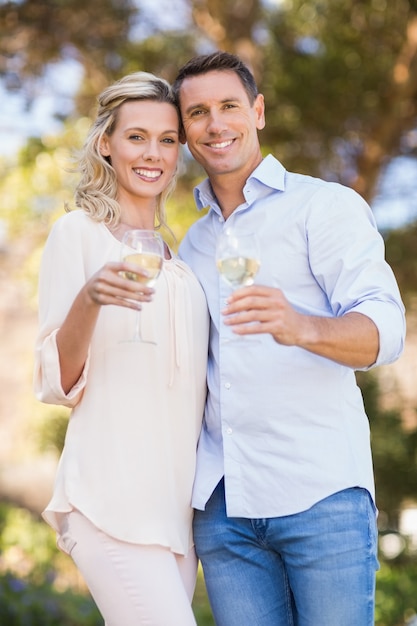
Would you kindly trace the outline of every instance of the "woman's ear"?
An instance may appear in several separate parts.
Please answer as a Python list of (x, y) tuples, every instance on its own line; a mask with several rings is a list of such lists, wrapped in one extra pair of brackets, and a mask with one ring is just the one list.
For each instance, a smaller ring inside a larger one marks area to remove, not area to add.
[(108, 139), (106, 135), (104, 135), (101, 139), (99, 147), (100, 154), (105, 157), (109, 157), (110, 155), (110, 151)]

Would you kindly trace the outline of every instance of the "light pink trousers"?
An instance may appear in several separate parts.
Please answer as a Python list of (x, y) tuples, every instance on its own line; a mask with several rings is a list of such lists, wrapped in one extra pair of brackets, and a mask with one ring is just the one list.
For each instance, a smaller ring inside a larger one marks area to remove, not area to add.
[(71, 556), (82, 575), (104, 619), (107, 626), (197, 626), (191, 607), (191, 602), (194, 591), (197, 571), (197, 560), (193, 550), (186, 557), (172, 553), (169, 549), (155, 545), (137, 545), (116, 540), (98, 529), (77, 510), (62, 516), (62, 532), (60, 544)]

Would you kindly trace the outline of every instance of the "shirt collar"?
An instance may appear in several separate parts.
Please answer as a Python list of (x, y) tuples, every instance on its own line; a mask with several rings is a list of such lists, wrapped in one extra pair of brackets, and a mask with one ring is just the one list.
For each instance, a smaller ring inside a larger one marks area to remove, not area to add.
[[(250, 185), (252, 181), (256, 181), (262, 185), (278, 191), (283, 191), (285, 188), (285, 177), (286, 171), (283, 166), (273, 155), (269, 154), (262, 161), (252, 173), (247, 180), (246, 186)], [(218, 206), (217, 200), (214, 195), (209, 179), (207, 178), (194, 188), (194, 197), (197, 209), (200, 211), (209, 206)]]

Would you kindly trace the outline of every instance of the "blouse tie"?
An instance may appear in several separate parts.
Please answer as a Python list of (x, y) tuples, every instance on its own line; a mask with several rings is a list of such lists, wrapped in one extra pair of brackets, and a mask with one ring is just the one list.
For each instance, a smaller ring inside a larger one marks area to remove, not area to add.
[(166, 281), (168, 293), (169, 321), (170, 328), (169, 336), (170, 346), (169, 387), (173, 386), (176, 368), (180, 369), (187, 366), (186, 356), (188, 352), (187, 329), (187, 319), (190, 319), (188, 313), (189, 302), (185, 288), (183, 277), (183, 271), (178, 265), (173, 262), (166, 262), (164, 265), (164, 277)]

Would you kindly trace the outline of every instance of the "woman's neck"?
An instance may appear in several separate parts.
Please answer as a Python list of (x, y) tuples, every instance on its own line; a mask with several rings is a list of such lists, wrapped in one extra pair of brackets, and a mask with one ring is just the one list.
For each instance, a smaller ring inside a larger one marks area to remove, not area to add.
[(126, 195), (121, 195), (118, 199), (120, 208), (120, 217), (119, 224), (123, 226), (127, 229), (141, 229), (152, 230), (154, 229), (157, 204), (156, 198), (132, 198)]
[(129, 230), (137, 229), (144, 230), (155, 230), (154, 224), (148, 224), (137, 220), (134, 224), (129, 222), (121, 221), (117, 224), (109, 227), (110, 232), (119, 240), (121, 241), (125, 233)]

